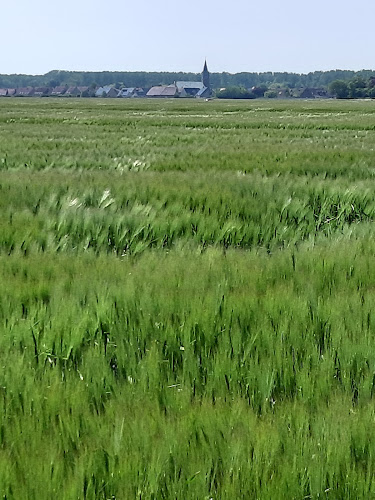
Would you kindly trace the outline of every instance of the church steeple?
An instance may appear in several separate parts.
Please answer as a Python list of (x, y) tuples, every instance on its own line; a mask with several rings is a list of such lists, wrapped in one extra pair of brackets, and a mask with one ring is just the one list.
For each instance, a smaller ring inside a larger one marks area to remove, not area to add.
[(202, 73), (202, 81), (203, 85), (209, 89), (210, 89), (210, 77), (208, 69), (206, 60), (205, 59), (204, 67)]

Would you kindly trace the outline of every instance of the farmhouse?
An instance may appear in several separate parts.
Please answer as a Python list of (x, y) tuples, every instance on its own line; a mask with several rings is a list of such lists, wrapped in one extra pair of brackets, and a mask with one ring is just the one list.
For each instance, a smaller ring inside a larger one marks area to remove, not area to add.
[(154, 86), (147, 92), (146, 97), (159, 97), (163, 98), (172, 97), (177, 97), (179, 93), (176, 84), (171, 85)]

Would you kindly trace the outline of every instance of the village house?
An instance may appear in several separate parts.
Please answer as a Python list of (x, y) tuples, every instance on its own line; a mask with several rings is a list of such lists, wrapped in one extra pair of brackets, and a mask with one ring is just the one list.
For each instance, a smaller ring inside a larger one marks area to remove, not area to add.
[(144, 97), (145, 95), (144, 89), (140, 88), (136, 88), (132, 87), (134, 88), (124, 88), (119, 91), (118, 97), (123, 98)]
[(25, 87), (23, 88), (17, 88), (15, 94), (16, 97), (29, 97), (33, 95), (34, 93), (34, 88), (32, 87)]
[(81, 97), (89, 97), (93, 95), (95, 93), (93, 92), (90, 93), (90, 88), (87, 86), (78, 86), (77, 88)]
[(111, 85), (107, 85), (107, 86), (100, 87), (96, 90), (95, 95), (95, 97), (107, 97), (111, 98), (118, 97), (119, 91), (120, 90), (113, 88), (115, 87)]
[(33, 95), (36, 97), (45, 97), (49, 95), (50, 91), (51, 90), (47, 87), (36, 87), (35, 86)]
[(100, 87), (96, 89), (95, 93), (95, 97), (104, 97), (102, 96), (106, 94), (106, 93), (104, 89), (104, 87)]
[(124, 88), (120, 90), (117, 97), (124, 98), (128, 98), (135, 97), (137, 96), (135, 88)]
[(76, 97), (80, 95), (81, 93), (78, 88), (77, 86), (69, 86), (64, 94), (64, 96), (69, 97)]
[(51, 94), (49, 95), (54, 96), (60, 96), (64, 95), (68, 87), (66, 86), (57, 86), (53, 88)]
[(293, 94), (294, 97), (296, 97), (304, 99), (325, 98), (330, 98), (331, 96), (326, 89), (320, 88), (309, 88), (308, 87), (304, 88), (294, 89)]
[(273, 90), (276, 92), (277, 96), (277, 98), (286, 99), (290, 97), (291, 96), (289, 88), (277, 88)]
[(111, 98), (113, 98), (118, 97), (119, 91), (119, 90), (113, 87), (106, 93), (106, 97)]

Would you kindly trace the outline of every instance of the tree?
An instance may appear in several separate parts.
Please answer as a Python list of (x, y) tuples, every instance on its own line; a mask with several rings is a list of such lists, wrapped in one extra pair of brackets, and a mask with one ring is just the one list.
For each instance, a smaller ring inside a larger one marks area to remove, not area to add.
[(349, 93), (349, 97), (352, 98), (359, 98), (366, 97), (367, 95), (367, 88), (366, 90), (367, 85), (365, 79), (361, 76), (359, 75), (355, 77), (348, 83)]
[(340, 99), (344, 99), (349, 97), (349, 89), (348, 85), (345, 81), (341, 80), (335, 80), (329, 85), (329, 89), (331, 93)]
[(233, 87), (228, 87), (222, 90), (218, 91), (216, 95), (218, 98), (229, 99), (252, 99), (256, 98), (255, 94), (242, 87), (238, 87), (232, 86)]

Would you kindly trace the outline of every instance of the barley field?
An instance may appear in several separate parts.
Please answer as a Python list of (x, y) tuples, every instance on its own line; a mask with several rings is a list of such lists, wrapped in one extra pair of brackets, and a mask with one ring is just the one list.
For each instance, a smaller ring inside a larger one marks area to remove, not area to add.
[(0, 99), (0, 493), (4, 500), (96, 499), (127, 500), (342, 499), (375, 498), (375, 223), (375, 101), (255, 101), (14, 99)]

